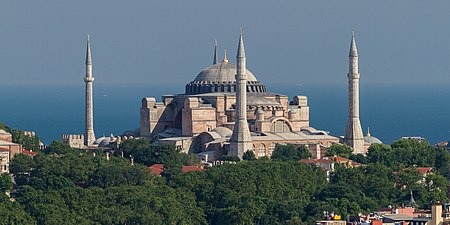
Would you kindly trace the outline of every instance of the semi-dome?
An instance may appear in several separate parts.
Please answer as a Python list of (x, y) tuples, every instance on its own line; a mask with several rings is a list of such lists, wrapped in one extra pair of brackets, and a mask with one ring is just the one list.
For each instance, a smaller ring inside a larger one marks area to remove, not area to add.
[(109, 147), (109, 145), (111, 141), (110, 142), (109, 138), (106, 138), (102, 140), (98, 145), (98, 147)]
[[(236, 80), (235, 76), (236, 74), (236, 65), (228, 63), (226, 59), (223, 62), (215, 64), (202, 70), (195, 78), (195, 79), (186, 85), (186, 89), (185, 93), (188, 94), (216, 93), (217, 92), (235, 92), (235, 88)], [(266, 87), (256, 79), (255, 75), (250, 71), (246, 69), (247, 81), (247, 92), (266, 92)]]
[(282, 105), (278, 102), (272, 99), (266, 98), (262, 96), (258, 96), (252, 95), (247, 97), (247, 105), (250, 106), (279, 106)]
[(101, 137), (95, 140), (93, 144), (96, 145), (97, 145), (101, 142), (106, 139), (110, 139), (109, 138), (104, 136), (102, 137)]
[(233, 133), (231, 129), (224, 127), (216, 127), (216, 128), (212, 130), (217, 133), (223, 138), (227, 137), (231, 137), (232, 133)]

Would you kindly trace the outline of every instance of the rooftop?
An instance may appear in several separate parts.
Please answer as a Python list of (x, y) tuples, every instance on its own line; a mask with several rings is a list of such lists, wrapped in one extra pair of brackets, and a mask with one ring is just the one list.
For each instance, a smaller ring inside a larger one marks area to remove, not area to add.
[[(181, 170), (183, 173), (190, 172), (198, 171), (202, 171), (204, 170), (203, 166), (202, 166), (196, 165), (198, 166), (183, 166)], [(163, 172), (164, 172), (164, 165), (162, 164), (155, 164), (149, 167), (152, 173), (159, 175)]]

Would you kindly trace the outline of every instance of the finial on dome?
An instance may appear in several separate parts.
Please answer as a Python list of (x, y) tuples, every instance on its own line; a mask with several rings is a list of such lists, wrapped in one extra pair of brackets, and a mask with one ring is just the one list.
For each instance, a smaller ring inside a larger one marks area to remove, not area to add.
[(223, 63), (227, 64), (228, 62), (226, 48), (224, 51), (224, 56)]
[(367, 136), (371, 136), (370, 131), (370, 127), (368, 127), (367, 134)]

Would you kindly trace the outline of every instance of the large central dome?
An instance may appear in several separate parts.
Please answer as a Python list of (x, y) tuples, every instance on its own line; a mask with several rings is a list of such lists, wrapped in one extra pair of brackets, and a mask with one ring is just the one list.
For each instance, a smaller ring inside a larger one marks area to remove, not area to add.
[[(236, 69), (236, 65), (227, 63), (218, 63), (216, 64), (206, 68), (199, 73), (194, 80), (194, 81), (227, 82), (235, 82)], [(256, 77), (248, 70), (246, 70), (247, 80), (248, 81), (257, 81)]]
[[(236, 80), (235, 76), (236, 74), (236, 65), (230, 64), (225, 60), (223, 62), (215, 64), (211, 66), (206, 68), (199, 73), (194, 80), (187, 84), (185, 94), (200, 94), (204, 93), (227, 92), (235, 92), (235, 88)], [(247, 92), (266, 92), (266, 87), (257, 80), (253, 73), (246, 69), (247, 81)]]

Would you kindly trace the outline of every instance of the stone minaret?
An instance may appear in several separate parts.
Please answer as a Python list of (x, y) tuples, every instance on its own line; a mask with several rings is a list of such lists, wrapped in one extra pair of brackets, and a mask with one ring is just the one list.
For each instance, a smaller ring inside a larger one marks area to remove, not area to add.
[(247, 101), (246, 86), (247, 82), (246, 69), (246, 63), (245, 52), (242, 34), (241, 30), (239, 41), (236, 59), (236, 73), (236, 111), (235, 122), (232, 136), (230, 140), (230, 151), (228, 155), (237, 156), (241, 159), (245, 151), (252, 149), (252, 143), (248, 124), (247, 119)]
[(88, 36), (87, 44), (86, 61), (86, 74), (84, 80), (86, 84), (85, 91), (86, 91), (85, 96), (85, 140), (84, 145), (89, 146), (93, 144), (95, 140), (95, 137), (93, 125), (93, 88), (92, 84), (94, 80), (92, 69), (92, 61), (89, 34)]
[(354, 154), (364, 153), (364, 139), (360, 121), (359, 116), (359, 81), (360, 75), (358, 65), (358, 55), (354, 35), (352, 32), (352, 37), (349, 55), (349, 62), (348, 85), (348, 119), (345, 137), (344, 138), (344, 143), (350, 146), (353, 150)]

